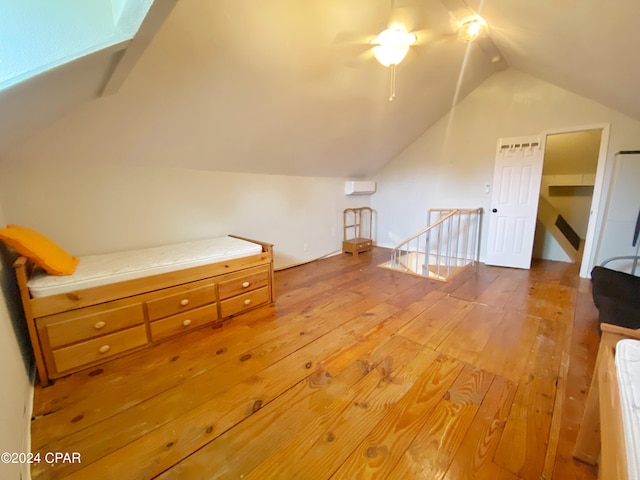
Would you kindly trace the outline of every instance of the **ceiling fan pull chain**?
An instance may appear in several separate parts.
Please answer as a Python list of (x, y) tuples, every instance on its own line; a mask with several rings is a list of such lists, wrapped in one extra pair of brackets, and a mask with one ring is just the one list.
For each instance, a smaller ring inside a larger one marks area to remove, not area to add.
[(395, 93), (396, 73), (396, 65), (391, 64), (393, 65), (390, 65), (390, 94), (389, 101), (393, 101), (395, 97)]

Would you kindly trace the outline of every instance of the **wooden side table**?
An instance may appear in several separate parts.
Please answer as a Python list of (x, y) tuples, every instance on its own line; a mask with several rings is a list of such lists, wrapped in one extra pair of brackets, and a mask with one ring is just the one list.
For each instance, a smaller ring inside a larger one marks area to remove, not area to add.
[(373, 245), (372, 234), (372, 209), (368, 207), (361, 207), (357, 208), (348, 208), (344, 210), (343, 215), (344, 231), (342, 253), (350, 253), (354, 255), (371, 250)]

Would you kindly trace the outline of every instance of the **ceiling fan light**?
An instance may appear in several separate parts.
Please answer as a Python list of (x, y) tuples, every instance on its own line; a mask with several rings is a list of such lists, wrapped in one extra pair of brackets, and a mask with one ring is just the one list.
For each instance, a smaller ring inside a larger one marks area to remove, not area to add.
[(373, 48), (373, 52), (375, 57), (379, 63), (386, 67), (393, 65), (398, 65), (404, 58), (408, 52), (409, 46), (399, 46), (379, 45)]
[(400, 29), (395, 28), (388, 29), (380, 33), (371, 43), (375, 45), (372, 50), (375, 57), (379, 63), (386, 67), (393, 65), (398, 65), (405, 57), (410, 47), (416, 40), (415, 35)]
[(485, 25), (484, 22), (477, 18), (469, 20), (461, 24), (458, 33), (458, 40), (464, 43), (470, 43), (477, 39), (482, 32)]

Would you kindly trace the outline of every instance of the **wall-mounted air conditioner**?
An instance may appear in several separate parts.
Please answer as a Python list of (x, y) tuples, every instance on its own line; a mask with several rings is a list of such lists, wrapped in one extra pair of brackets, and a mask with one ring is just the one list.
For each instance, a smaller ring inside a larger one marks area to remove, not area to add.
[(345, 181), (345, 195), (363, 195), (372, 194), (376, 192), (376, 181)]

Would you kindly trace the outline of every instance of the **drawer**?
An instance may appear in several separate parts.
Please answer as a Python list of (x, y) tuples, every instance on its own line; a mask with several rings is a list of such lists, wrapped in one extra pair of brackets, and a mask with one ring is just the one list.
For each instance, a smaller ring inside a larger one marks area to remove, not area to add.
[(203, 306), (215, 302), (215, 285), (209, 283), (209, 285), (198, 287), (178, 293), (172, 294), (153, 300), (146, 302), (148, 316), (149, 320), (155, 320)]
[(97, 338), (74, 345), (53, 350), (52, 354), (57, 372), (62, 372), (86, 365), (91, 363), (109, 358), (121, 353), (147, 344), (147, 340), (146, 329), (144, 325), (131, 328)]
[(99, 308), (93, 307), (63, 314), (37, 319), (39, 331), (43, 329), (51, 348), (55, 348), (89, 339), (144, 323), (144, 314), (141, 302), (130, 305), (122, 306), (118, 308), (108, 308), (110, 304), (105, 304)]
[(218, 291), (220, 299), (229, 298), (253, 290), (267, 286), (269, 279), (269, 269), (266, 267), (259, 267), (232, 274), (225, 275), (218, 283)]
[(268, 303), (270, 298), (268, 287), (264, 287), (220, 302), (221, 312), (221, 318), (225, 318), (229, 316), (234, 315), (253, 308), (260, 305)]
[(161, 339), (180, 334), (194, 329), (200, 326), (213, 322), (218, 319), (217, 304), (212, 304), (186, 312), (181, 313), (170, 317), (155, 321), (150, 324), (151, 335), (152, 341), (157, 341)]

